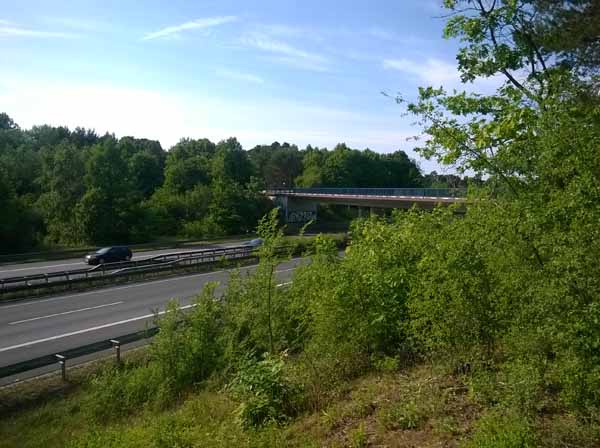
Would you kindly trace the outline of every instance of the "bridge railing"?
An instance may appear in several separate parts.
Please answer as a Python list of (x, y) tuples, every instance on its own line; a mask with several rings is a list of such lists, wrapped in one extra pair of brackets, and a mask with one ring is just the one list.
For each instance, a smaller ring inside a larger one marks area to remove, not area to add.
[(462, 188), (343, 188), (325, 187), (323, 188), (305, 188), (283, 189), (271, 189), (266, 192), (267, 194), (276, 195), (301, 194), (329, 195), (375, 196), (412, 197), (434, 197), (438, 198), (447, 197), (466, 197), (466, 189)]

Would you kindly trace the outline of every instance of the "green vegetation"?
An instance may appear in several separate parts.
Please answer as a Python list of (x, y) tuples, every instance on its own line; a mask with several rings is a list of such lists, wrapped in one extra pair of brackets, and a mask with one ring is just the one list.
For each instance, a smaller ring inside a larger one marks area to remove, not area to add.
[(157, 141), (129, 137), (117, 138), (113, 135), (98, 136), (92, 131), (79, 128), (72, 130), (63, 127), (37, 126), (24, 131), (3, 112), (0, 116), (0, 207), (4, 211), (0, 229), (0, 251), (10, 253), (38, 248), (146, 242), (166, 237), (205, 238), (244, 234), (254, 229), (258, 221), (273, 205), (259, 192), (266, 187), (320, 186), (369, 187), (395, 187), (457, 185), (463, 180), (456, 176), (422, 176), (416, 164), (401, 151), (386, 155), (351, 149), (341, 143), (332, 151), (310, 147), (300, 151), (295, 145), (274, 143), (269, 146), (258, 146), (246, 152), (234, 137), (216, 144), (206, 139), (183, 139), (166, 152)]
[(495, 447), (600, 446), (600, 178), (600, 102), (598, 91), (597, 41), (581, 35), (556, 43), (580, 13), (590, 21), (599, 18), (590, 1), (552, 2), (544, 0), (444, 1), (451, 12), (446, 35), (460, 37), (459, 67), (464, 79), (502, 74), (507, 80), (493, 95), (485, 96), (425, 88), (407, 110), (417, 116), (427, 136), (421, 153), (473, 172), (486, 182), (472, 190), (465, 215), (448, 210), (396, 212), (391, 219), (373, 217), (353, 222), (350, 245), (341, 259), (332, 240), (320, 235), (311, 248), (311, 264), (298, 268), (290, 285), (275, 285), (274, 268), (283, 255), (271, 250), (281, 237), (275, 212), (262, 219), (258, 229), (265, 242), (256, 274), (246, 279), (235, 276), (219, 300), (212, 285), (200, 295), (194, 312), (183, 316), (173, 304), (145, 362), (104, 371), (67, 397), (8, 417), (0, 425), (4, 444), (24, 446), (361, 446), (377, 445)]

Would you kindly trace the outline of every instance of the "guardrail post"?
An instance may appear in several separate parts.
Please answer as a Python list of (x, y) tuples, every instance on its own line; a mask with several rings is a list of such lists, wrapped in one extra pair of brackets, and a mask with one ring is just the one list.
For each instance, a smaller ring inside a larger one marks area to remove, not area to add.
[(119, 364), (121, 363), (121, 352), (120, 348), (121, 344), (120, 341), (112, 339), (109, 341), (112, 343), (115, 350), (116, 359), (116, 363)]
[(55, 354), (55, 356), (58, 360), (61, 370), (61, 377), (63, 381), (66, 381), (66, 357), (62, 355), (58, 354)]

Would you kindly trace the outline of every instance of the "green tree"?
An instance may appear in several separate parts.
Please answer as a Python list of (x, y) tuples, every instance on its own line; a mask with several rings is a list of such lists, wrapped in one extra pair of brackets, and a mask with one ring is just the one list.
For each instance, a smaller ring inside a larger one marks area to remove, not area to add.
[(0, 130), (14, 130), (19, 129), (19, 127), (9, 115), (3, 112), (1, 113), (0, 114)]
[(536, 401), (526, 397), (539, 397), (550, 383), (570, 407), (588, 412), (600, 405), (597, 389), (600, 379), (594, 349), (597, 345), (598, 292), (596, 264), (590, 261), (600, 255), (595, 237), (598, 218), (598, 138), (600, 128), (598, 95), (589, 87), (594, 77), (582, 77), (564, 61), (582, 58), (579, 45), (558, 48), (548, 43), (549, 34), (569, 29), (561, 17), (579, 3), (578, 15), (590, 2), (558, 2), (528, 1), (445, 1), (451, 12), (445, 35), (460, 38), (463, 45), (458, 54), (459, 69), (464, 80), (500, 75), (506, 80), (496, 93), (487, 96), (455, 92), (448, 95), (443, 89), (421, 88), (419, 100), (407, 107), (424, 125), (425, 144), (418, 150), (424, 155), (488, 178), (467, 212), (466, 218), (445, 228), (443, 237), (423, 255), (411, 305), (416, 340), (420, 339), (431, 351), (494, 367), (503, 381), (505, 393), (499, 397), (525, 409), (534, 409)]
[(207, 139), (197, 140), (183, 139), (169, 151), (166, 161), (164, 177), (165, 177), (164, 186), (172, 192), (180, 193), (192, 189), (198, 184), (208, 184), (211, 180), (211, 171), (210, 160), (214, 156), (215, 145)]
[(32, 209), (25, 206), (17, 197), (12, 187), (7, 180), (8, 178), (0, 165), (0, 208), (3, 214), (0, 223), (0, 246), (3, 253), (13, 253), (19, 251), (24, 251), (31, 248), (38, 242), (39, 222)]
[(81, 236), (83, 240), (94, 243), (108, 244), (118, 242), (130, 242), (132, 235), (132, 229), (138, 222), (140, 218), (140, 210), (138, 201), (128, 176), (128, 169), (127, 162), (118, 147), (116, 142), (112, 140), (107, 140), (92, 148), (86, 164), (86, 172), (85, 176), (86, 192), (76, 207), (76, 214)]
[(212, 178), (220, 182), (232, 182), (243, 185), (248, 183), (253, 173), (252, 166), (245, 151), (235, 138), (229, 138), (228, 140), (222, 141), (217, 144), (215, 154), (211, 161), (212, 169)]
[(42, 171), (39, 181), (45, 191), (40, 196), (37, 202), (37, 206), (43, 214), (47, 228), (47, 238), (51, 243), (70, 244), (75, 244), (80, 242), (77, 225), (73, 211), (78, 202), (84, 196), (86, 188), (83, 180), (85, 173), (85, 166), (84, 153), (73, 145), (65, 142), (53, 148), (46, 147), (42, 150), (43, 156)]

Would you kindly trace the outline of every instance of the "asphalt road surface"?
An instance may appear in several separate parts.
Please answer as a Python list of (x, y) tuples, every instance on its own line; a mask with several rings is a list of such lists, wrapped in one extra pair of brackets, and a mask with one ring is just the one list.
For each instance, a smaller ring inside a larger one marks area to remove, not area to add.
[[(144, 329), (152, 325), (155, 310), (164, 310), (166, 303), (174, 297), (183, 307), (189, 305), (207, 282), (219, 282), (222, 289), (227, 283), (231, 270), (218, 271), (164, 279), (42, 299), (36, 299), (4, 304), (0, 305), (0, 367), (33, 358), (53, 353)], [(276, 280), (278, 285), (283, 285), (289, 282), (293, 271), (299, 264), (306, 263), (307, 259), (298, 258), (280, 264), (276, 271)], [(242, 274), (253, 271), (255, 266), (241, 268)]]
[[(74, 258), (59, 260), (25, 263), (0, 265), (0, 279), (12, 277), (22, 276), (70, 270), (92, 267), (84, 263), (83, 257)], [(242, 245), (243, 241), (220, 244), (208, 245), (194, 248), (192, 247), (156, 250), (133, 252), (133, 260), (147, 258), (158, 255), (177, 252), (184, 252), (215, 248), (222, 248)]]

